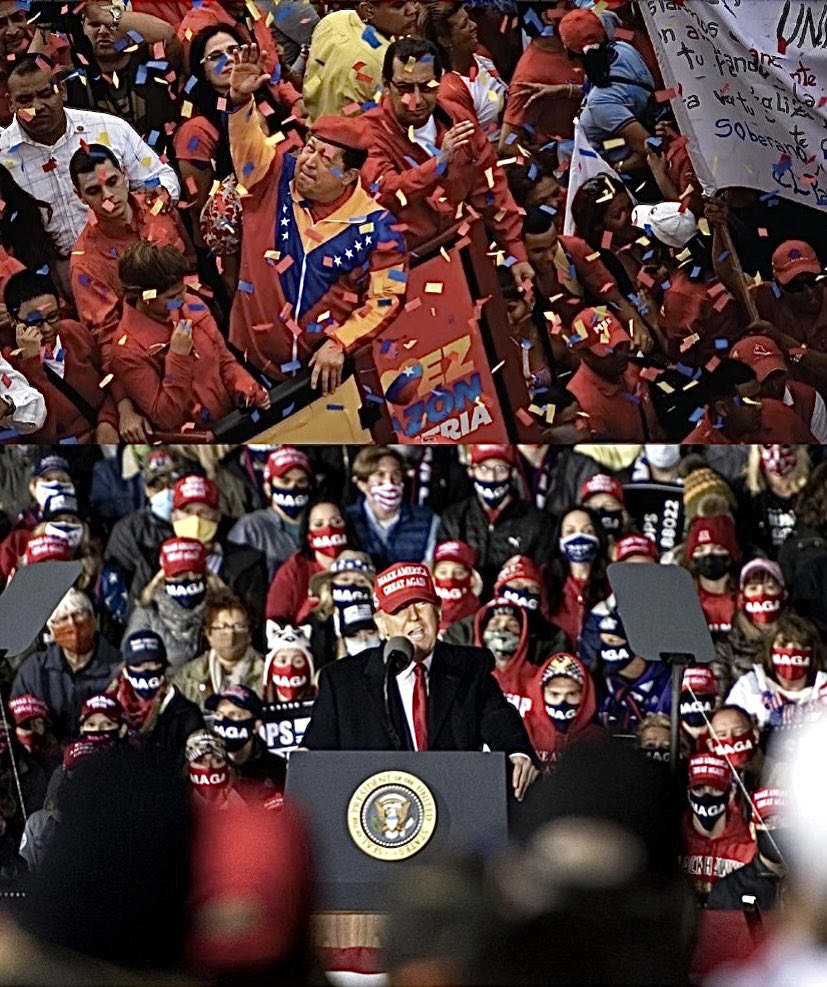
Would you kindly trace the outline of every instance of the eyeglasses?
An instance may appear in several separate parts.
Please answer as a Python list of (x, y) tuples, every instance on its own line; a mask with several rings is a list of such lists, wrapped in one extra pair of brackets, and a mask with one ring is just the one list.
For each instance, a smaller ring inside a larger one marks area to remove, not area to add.
[(418, 83), (398, 82), (395, 80), (390, 80), (390, 85), (401, 95), (407, 95), (418, 94), (429, 98), (438, 96), (439, 85), (432, 85), (433, 80), (423, 83)]
[(28, 317), (24, 320), (20, 319), (21, 324), (27, 327), (34, 327), (42, 330), (46, 325), (53, 327), (59, 324), (61, 317), (59, 310), (45, 316), (38, 318), (32, 316)]
[(249, 630), (249, 625), (245, 623), (238, 623), (234, 624), (216, 624), (209, 627), (209, 630), (219, 632), (225, 632), (232, 631), (238, 633), (242, 633)]
[(816, 275), (810, 274), (805, 274), (794, 278), (783, 287), (784, 290), (791, 293), (798, 293), (808, 289), (812, 291), (818, 284)]
[(226, 59), (230, 60), (234, 58), (235, 54), (240, 51), (240, 45), (233, 45), (226, 49), (222, 50), (216, 50), (207, 55), (201, 60), (201, 64), (209, 63), (213, 66)]

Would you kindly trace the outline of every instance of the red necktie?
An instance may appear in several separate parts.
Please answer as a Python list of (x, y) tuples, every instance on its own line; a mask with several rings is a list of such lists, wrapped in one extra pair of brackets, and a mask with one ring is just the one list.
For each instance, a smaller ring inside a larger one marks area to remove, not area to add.
[(416, 662), (414, 666), (415, 680), (413, 696), (413, 719), (417, 750), (422, 751), (428, 749), (427, 700), (426, 677), (426, 670), (422, 662)]

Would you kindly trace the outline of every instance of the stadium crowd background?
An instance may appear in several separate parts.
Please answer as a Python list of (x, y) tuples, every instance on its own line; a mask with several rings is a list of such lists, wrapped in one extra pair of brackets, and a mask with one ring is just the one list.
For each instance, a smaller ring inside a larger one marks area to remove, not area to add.
[[(0, 5), (0, 287), (5, 305), (0, 331), (5, 440), (126, 442), (207, 432), (233, 409), (267, 412), (270, 386), (309, 369), (313, 389), (336, 394), (347, 358), (383, 334), (399, 313), (424, 302), (405, 294), (413, 253), (482, 217), (530, 400), (510, 409), (544, 425), (549, 441), (826, 442), (824, 244), (818, 211), (760, 190), (732, 187), (713, 200), (703, 200), (637, 2), (371, 0), (356, 4), (219, 0), (159, 3), (93, 0), (69, 6), (1, 0)], [(593, 148), (615, 171), (584, 181), (568, 174), (576, 117)], [(575, 224), (573, 236), (562, 234), (567, 194)]]
[[(10, 448), (0, 453), (0, 494), (4, 511), (0, 561), (4, 581), (20, 568), (53, 560), (80, 560), (83, 571), (27, 654), (2, 662), (5, 721), (0, 762), (3, 831), (0, 866), (5, 889), (25, 888), (49, 867), (49, 848), (60, 843), (64, 807), (82, 790), (83, 768), (142, 751), (158, 757), (194, 804), (232, 810), (246, 805), (281, 819), (289, 747), (265, 744), (267, 718), (313, 701), (320, 668), (381, 643), (374, 615), (376, 574), (403, 561), (428, 565), (441, 606), (440, 639), (487, 649), (493, 675), (528, 730), (552, 818), (560, 755), (580, 750), (581, 772), (594, 772), (597, 802), (618, 741), (656, 765), (643, 779), (625, 762), (614, 767), (659, 806), (647, 832), (651, 853), (700, 908), (740, 908), (742, 892), (755, 894), (762, 912), (774, 909), (786, 893), (785, 773), (802, 723), (819, 715), (827, 686), (823, 664), (824, 568), (827, 564), (827, 472), (823, 447), (527, 446), (480, 445), (467, 447), (178, 447)], [(669, 773), (669, 670), (633, 654), (605, 574), (610, 561), (683, 566), (690, 570), (715, 646), (715, 662), (686, 670), (680, 700), (680, 765), (674, 780)], [(91, 955), (109, 956), (92, 935)]]

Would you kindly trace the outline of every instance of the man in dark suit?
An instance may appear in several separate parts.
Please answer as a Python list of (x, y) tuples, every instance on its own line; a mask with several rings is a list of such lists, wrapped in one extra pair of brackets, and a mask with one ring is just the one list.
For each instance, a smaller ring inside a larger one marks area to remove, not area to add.
[(491, 672), (494, 666), (492, 654), (484, 649), (449, 645), (437, 640), (440, 617), (440, 602), (425, 564), (403, 562), (391, 566), (376, 578), (376, 626), (386, 640), (403, 635), (413, 647), (413, 659), (402, 671), (386, 669), (382, 648), (372, 648), (360, 654), (341, 659), (322, 668), (312, 718), (304, 736), (304, 747), (313, 750), (480, 750), (485, 743), (491, 750), (506, 752), (513, 764), (512, 785), (518, 801), (538, 775), (532, 746), (518, 713), (506, 700)]

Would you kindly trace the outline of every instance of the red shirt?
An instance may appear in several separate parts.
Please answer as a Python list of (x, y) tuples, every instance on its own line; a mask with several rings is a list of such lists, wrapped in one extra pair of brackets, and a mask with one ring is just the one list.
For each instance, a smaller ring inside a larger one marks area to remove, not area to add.
[(722, 594), (710, 593), (697, 584), (697, 592), (710, 632), (715, 633), (726, 633), (731, 630), (736, 608), (735, 591)]
[(587, 605), (584, 593), (587, 586), (587, 581), (581, 581), (569, 574), (563, 587), (563, 596), (558, 610), (551, 615), (552, 622), (563, 630), (573, 645), (574, 652), (577, 653), (580, 638), (587, 611)]
[(131, 8), (137, 13), (149, 14), (163, 19), (173, 26), (178, 27), (185, 16), (190, 12), (192, 4), (189, 0), (132, 0)]
[(440, 159), (428, 154), (420, 144), (409, 139), (408, 130), (397, 121), (386, 97), (382, 105), (366, 113), (362, 119), (369, 130), (369, 157), (363, 171), (366, 182), (377, 189), (378, 202), (407, 227), (406, 238), (411, 249), (437, 236), (457, 223), (457, 207), (466, 204), (482, 214), (501, 247), (520, 262), (528, 260), (522, 240), (522, 220), (507, 184), (504, 170), (498, 166), (494, 150), (473, 116), (457, 102), (450, 102), (440, 95), (433, 117), (437, 129), (436, 146), (440, 148), (448, 130), (457, 123), (468, 120), (474, 123), (471, 145), (462, 149), (440, 174)]
[(827, 287), (820, 283), (822, 303), (818, 312), (812, 315), (798, 311), (786, 302), (783, 294), (777, 298), (774, 293), (771, 284), (765, 282), (756, 289), (754, 297), (760, 318), (774, 323), (777, 327), (806, 345), (823, 352), (827, 352)]
[(681, 870), (688, 874), (698, 895), (705, 898), (718, 880), (751, 861), (755, 854), (755, 844), (750, 835), (748, 826), (737, 808), (730, 806), (727, 827), (719, 838), (711, 838), (697, 832), (692, 823), (691, 810), (686, 813), (682, 822), (682, 835)]
[(309, 584), (312, 576), (323, 570), (322, 566), (315, 560), (297, 552), (288, 558), (279, 568), (268, 590), (265, 611), (268, 620), (298, 625), (304, 622), (319, 600), (310, 594)]
[(538, 82), (551, 85), (572, 84), (582, 86), (585, 80), (584, 69), (571, 61), (564, 51), (548, 51), (532, 41), (521, 55), (510, 82), (504, 118), (504, 122), (515, 128), (529, 128), (531, 145), (541, 147), (553, 140), (570, 139), (574, 136), (574, 121), (583, 98), (576, 94), (569, 98), (547, 98), (535, 99), (527, 109), (526, 104), (533, 93), (519, 85), (528, 82)]
[(802, 444), (815, 442), (809, 428), (792, 409), (773, 399), (762, 398), (762, 427), (754, 433), (747, 433), (736, 442), (727, 438), (720, 429), (714, 427), (707, 411), (694, 430), (683, 440), (683, 444), (734, 444), (797, 443)]
[[(728, 348), (743, 335), (746, 322), (739, 304), (715, 276), (705, 281), (692, 280), (689, 276), (692, 262), (673, 271), (669, 278), (669, 287), (665, 290), (658, 320), (669, 346), (669, 355), (674, 361), (695, 366), (704, 366), (715, 356), (723, 357), (726, 351), (715, 346), (717, 341), (724, 340)], [(697, 335), (699, 339), (683, 349), (684, 342)]]
[[(655, 440), (660, 433), (647, 383), (640, 379), (640, 367), (630, 362), (622, 380), (617, 383), (603, 379), (582, 361), (580, 366), (567, 386), (568, 390), (576, 396), (582, 408), (589, 416), (588, 423), (592, 433), (615, 442), (642, 443)], [(646, 419), (649, 435), (645, 435), (642, 416)]]
[(189, 295), (179, 317), (192, 320), (193, 350), (187, 357), (173, 353), (169, 346), (172, 326), (154, 321), (127, 304), (114, 336), (117, 342), (112, 348), (112, 369), (128, 397), (158, 432), (177, 432), (193, 421), (197, 430), (202, 430), (232, 410), (238, 395), (263, 396), (262, 389), (231, 355), (206, 305), (195, 296)]
[(174, 135), (174, 148), (177, 161), (193, 161), (209, 165), (215, 157), (220, 135), (215, 127), (206, 117), (199, 115), (183, 121)]
[[(97, 425), (106, 422), (118, 430), (119, 416), (112, 397), (106, 389), (101, 389), (100, 384), (104, 376), (101, 366), (100, 354), (93, 338), (84, 326), (75, 321), (63, 319), (59, 324), (58, 333), (61, 347), (65, 352), (65, 364), (64, 381), (97, 412)], [(31, 435), (31, 442), (54, 445), (64, 439), (73, 438), (94, 442), (94, 426), (47, 375), (41, 356), (25, 359), (13, 352), (8, 354), (10, 364), (27, 378), (30, 384), (43, 395), (47, 410), (46, 420), (42, 428)]]

